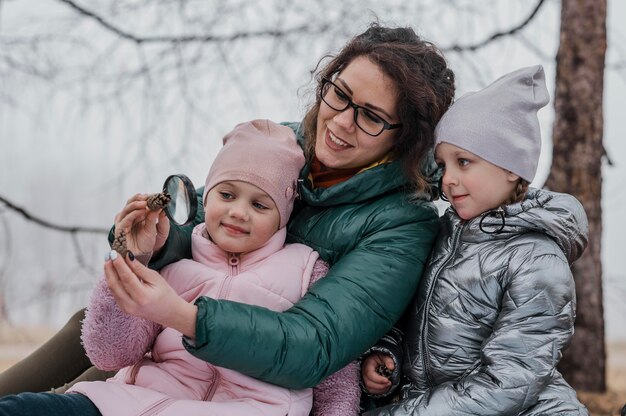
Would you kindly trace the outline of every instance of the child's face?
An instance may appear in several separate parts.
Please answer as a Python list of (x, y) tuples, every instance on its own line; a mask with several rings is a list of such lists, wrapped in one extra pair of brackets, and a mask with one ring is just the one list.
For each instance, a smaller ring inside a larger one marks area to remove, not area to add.
[(445, 169), (442, 181), (442, 190), (460, 217), (465, 220), (469, 220), (489, 210), (499, 207), (511, 196), (517, 184), (518, 176), (491, 163), (459, 147), (443, 142), (436, 147), (435, 154), (436, 162)]
[(244, 253), (260, 248), (274, 235), (278, 229), (280, 221), (280, 214), (272, 198), (265, 192), (256, 186), (240, 181), (227, 181), (218, 184), (211, 189), (207, 195), (205, 205), (205, 224), (212, 241), (223, 250), (234, 253)]

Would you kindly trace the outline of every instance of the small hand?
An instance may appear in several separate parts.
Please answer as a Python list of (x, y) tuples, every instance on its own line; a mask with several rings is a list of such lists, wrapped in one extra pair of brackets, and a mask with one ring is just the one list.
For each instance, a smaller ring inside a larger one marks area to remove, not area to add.
[(362, 364), (362, 373), (363, 383), (367, 390), (371, 394), (383, 394), (389, 391), (392, 385), (392, 384), (388, 377), (390, 376), (395, 367), (394, 361), (390, 356), (380, 353), (373, 353), (364, 360)]
[(147, 208), (147, 194), (136, 194), (129, 199), (124, 207), (115, 217), (115, 234), (117, 238), (123, 232), (125, 236), (127, 249), (137, 255), (151, 253), (159, 251), (164, 245), (168, 235), (170, 226), (169, 222), (163, 210), (152, 211)]
[(123, 258), (114, 251), (111, 251), (110, 260), (105, 262), (104, 269), (107, 284), (120, 308), (127, 314), (144, 318), (160, 324), (165, 327), (173, 328), (190, 338), (195, 338), (195, 327), (197, 311), (197, 307), (181, 298), (159, 273), (144, 266), (138, 261), (133, 261), (129, 257)]

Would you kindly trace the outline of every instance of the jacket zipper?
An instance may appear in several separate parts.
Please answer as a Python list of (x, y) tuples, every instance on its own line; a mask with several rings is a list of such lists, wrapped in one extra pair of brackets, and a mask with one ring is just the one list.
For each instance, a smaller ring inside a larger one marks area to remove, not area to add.
[(440, 265), (436, 272), (431, 286), (428, 292), (427, 297), (424, 303), (424, 319), (422, 323), (420, 348), (421, 348), (422, 363), (424, 368), (426, 382), (430, 388), (434, 388), (434, 384), (429, 363), (428, 351), (426, 343), (428, 332), (428, 314), (435, 286), (442, 270), (453, 257), (458, 248), (458, 242), (466, 227), (465, 223), (453, 236), (452, 249), (449, 255)]
[(229, 256), (228, 261), (231, 268), (229, 277), (233, 277), (239, 274), (240, 254), (238, 253), (229, 253)]
[(228, 261), (229, 271), (228, 275), (224, 280), (218, 292), (217, 299), (227, 298), (229, 294), (232, 281), (232, 279), (240, 273), (240, 253), (228, 253)]
[(139, 416), (147, 416), (157, 414), (158, 412), (171, 405), (174, 400), (175, 399), (168, 398), (164, 398), (156, 402), (139, 414)]
[(217, 368), (208, 363), (207, 364), (213, 371), (213, 378), (212, 383), (211, 383), (209, 388), (203, 398), (203, 401), (211, 401), (219, 384), (221, 380), (221, 376)]
[[(228, 253), (229, 274), (224, 280), (216, 298), (220, 299), (227, 298), (230, 290), (232, 279), (240, 273), (240, 253)], [(212, 370), (214, 375), (212, 381), (209, 385), (209, 387), (203, 398), (204, 401), (210, 401), (213, 397), (221, 379), (218, 369), (207, 362), (207, 366)]]

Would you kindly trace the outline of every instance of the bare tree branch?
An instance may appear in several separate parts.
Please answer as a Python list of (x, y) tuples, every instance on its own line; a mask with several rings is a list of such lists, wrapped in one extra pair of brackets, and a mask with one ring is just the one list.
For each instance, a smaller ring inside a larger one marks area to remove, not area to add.
[(451, 51), (460, 52), (475, 51), (483, 47), (500, 38), (512, 35), (521, 30), (531, 22), (545, 2), (545, 0), (539, 0), (536, 6), (527, 18), (523, 22), (507, 31), (497, 32), (482, 41), (472, 45), (453, 45), (441, 49), (445, 52)]
[(216, 42), (220, 43), (225, 42), (230, 42), (243, 39), (268, 37), (273, 38), (279, 38), (294, 34), (302, 34), (321, 33), (327, 31), (331, 25), (326, 24), (322, 24), (318, 26), (305, 25), (283, 30), (269, 30), (245, 32), (240, 32), (225, 36), (218, 36), (205, 34), (201, 34), (177, 36), (149, 36), (145, 37), (136, 35), (122, 29), (109, 22), (100, 15), (81, 6), (72, 0), (57, 0), (67, 5), (82, 15), (90, 18), (107, 30), (123, 38), (138, 44), (155, 43), (189, 43), (196, 42), (207, 43)]
[(81, 244), (78, 240), (78, 236), (76, 232), (72, 233), (71, 232), (71, 236), (72, 244), (76, 253), (78, 265), (82, 268), (91, 270), (92, 268), (85, 259), (85, 257), (81, 248)]
[(7, 207), (21, 215), (26, 219), (46, 228), (52, 229), (57, 231), (75, 234), (76, 233), (91, 233), (108, 234), (109, 230), (107, 229), (95, 227), (73, 226), (66, 226), (54, 224), (31, 214), (25, 209), (18, 206), (0, 195), (0, 202), (4, 203)]
[(2, 301), (3, 288), (5, 281), (4, 276), (8, 267), (9, 260), (11, 256), (12, 252), (12, 248), (10, 243), (11, 239), (11, 230), (7, 220), (5, 216), (0, 216), (0, 227), (2, 230), (3, 239), (0, 242), (0, 246), (2, 255), (0, 257), (0, 322), (2, 321), (2, 317), (6, 316), (4, 308), (4, 304)]

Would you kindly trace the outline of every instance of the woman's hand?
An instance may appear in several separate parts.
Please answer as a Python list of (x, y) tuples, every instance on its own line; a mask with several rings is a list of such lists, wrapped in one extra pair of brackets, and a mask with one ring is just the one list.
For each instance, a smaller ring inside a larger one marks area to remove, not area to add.
[(111, 251), (109, 260), (105, 261), (104, 270), (107, 284), (120, 308), (127, 314), (144, 318), (160, 324), (165, 327), (173, 328), (190, 338), (195, 338), (195, 327), (197, 311), (197, 307), (181, 298), (159, 273), (144, 266), (138, 261), (131, 260), (131, 255), (123, 259), (117, 252)]
[(371, 394), (383, 394), (389, 391), (392, 385), (392, 384), (388, 377), (381, 375), (382, 369), (386, 369), (388, 371), (392, 371), (396, 368), (393, 360), (390, 356), (380, 353), (373, 353), (363, 360), (361, 368), (363, 383), (367, 390)]
[(125, 233), (127, 249), (136, 255), (146, 254), (157, 252), (163, 247), (168, 236), (170, 226), (169, 221), (162, 209), (156, 211), (152, 211), (147, 208), (147, 199), (149, 195), (145, 194), (136, 194), (129, 199), (124, 207), (115, 217), (115, 236), (117, 237), (123, 232)]

